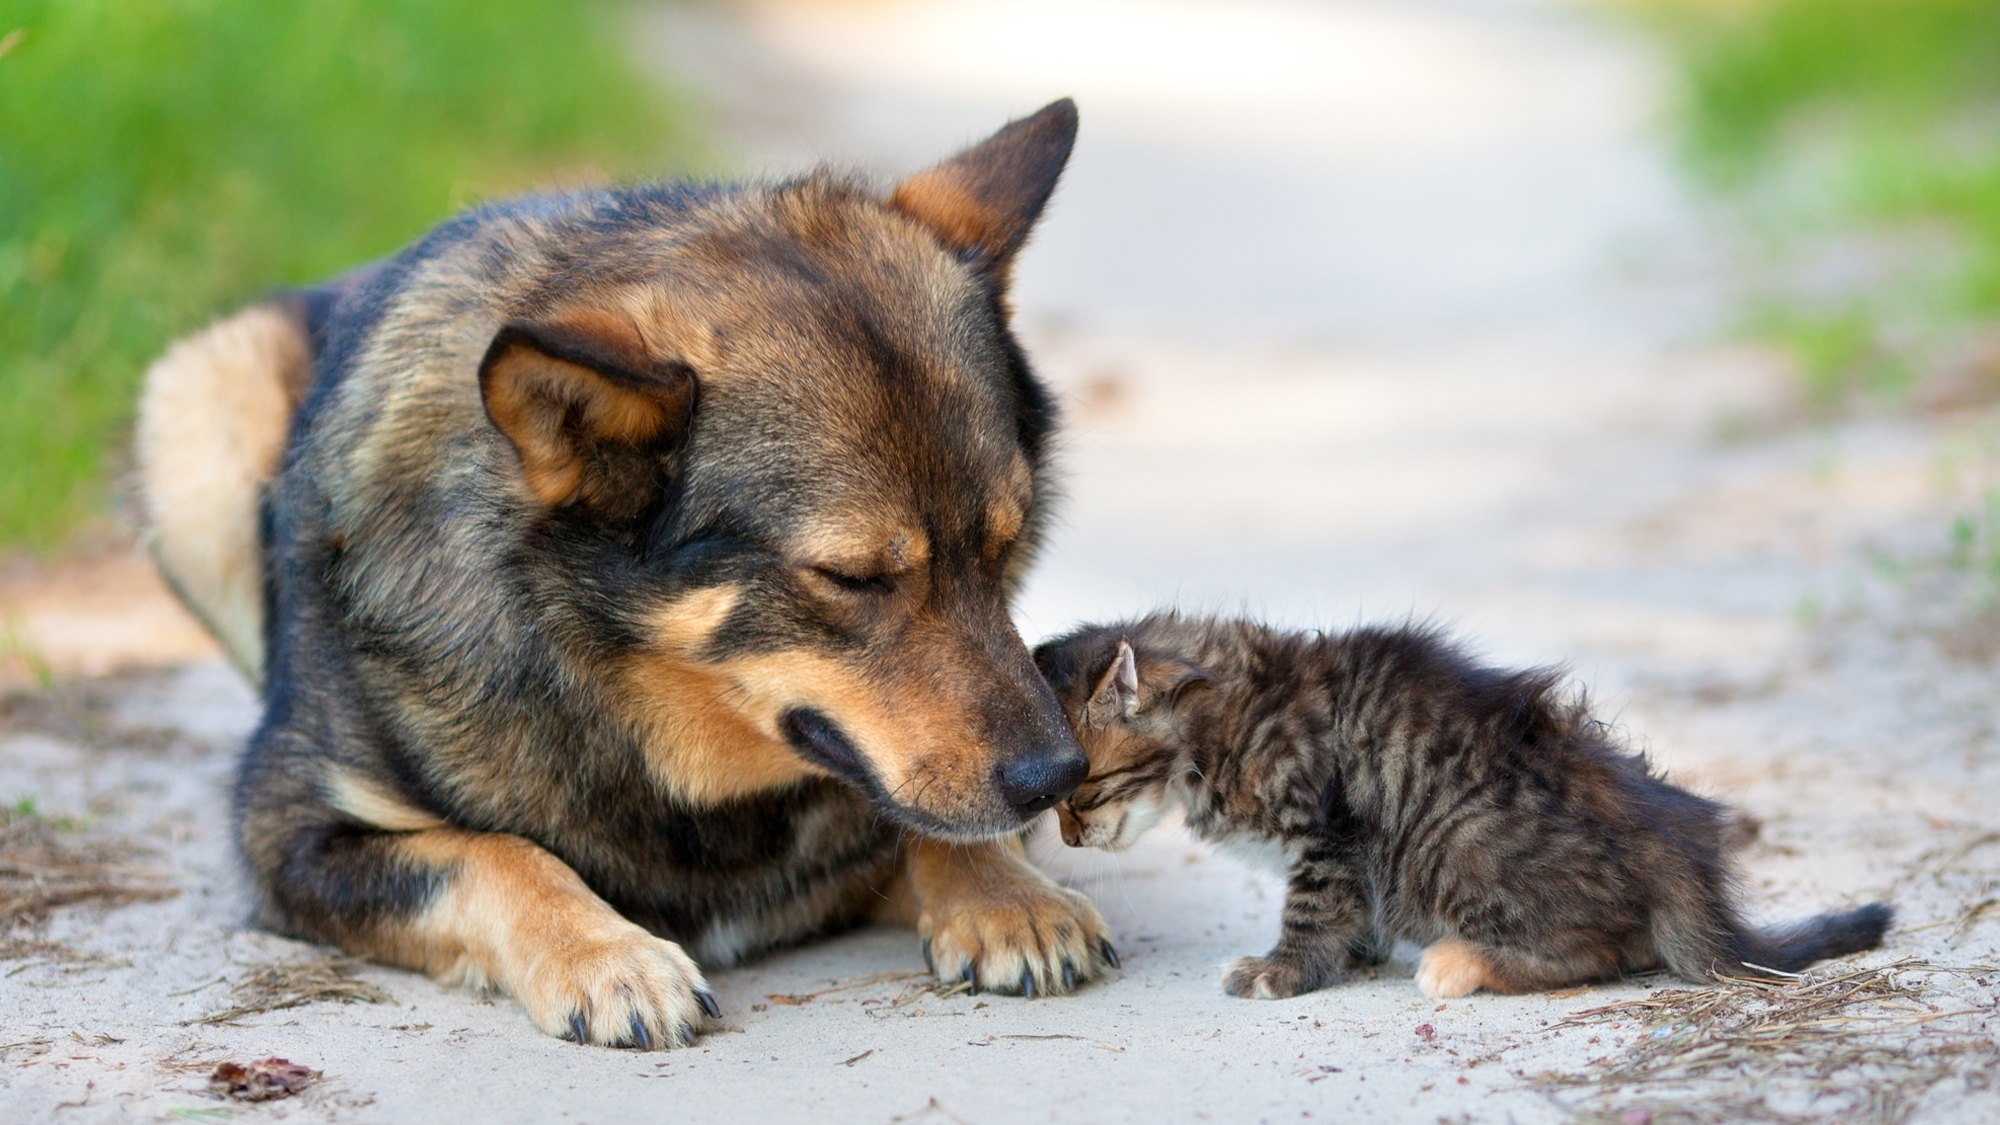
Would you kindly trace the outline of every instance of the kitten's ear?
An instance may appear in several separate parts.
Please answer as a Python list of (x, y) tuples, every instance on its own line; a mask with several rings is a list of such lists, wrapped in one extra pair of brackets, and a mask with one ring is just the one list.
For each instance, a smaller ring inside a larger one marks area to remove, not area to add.
[(1104, 728), (1117, 718), (1129, 719), (1136, 713), (1138, 698), (1137, 658), (1128, 642), (1120, 640), (1115, 657), (1101, 677), (1092, 696), (1086, 705), (1084, 715), (1086, 724), (1094, 728)]

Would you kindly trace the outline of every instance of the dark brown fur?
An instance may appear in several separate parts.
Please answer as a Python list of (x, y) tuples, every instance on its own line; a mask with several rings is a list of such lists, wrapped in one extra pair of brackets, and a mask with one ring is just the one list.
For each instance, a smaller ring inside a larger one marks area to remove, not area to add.
[(1103, 970), (1111, 956), (1097, 911), (1029, 866), (1011, 835), (1081, 780), (1085, 763), (1008, 617), (1007, 602), (1048, 514), (1045, 455), (1054, 409), (1009, 332), (1006, 273), (1068, 157), (1076, 112), (1060, 101), (888, 195), (827, 172), (769, 186), (641, 188), (528, 198), (470, 211), (382, 264), (287, 301), (313, 358), (313, 382), (264, 503), (266, 717), (244, 761), (236, 793), (241, 844), (269, 927), (516, 995), (541, 1029), (583, 1041), (652, 1047), (688, 1041), (713, 1006), (699, 969), (878, 916), (915, 924), (947, 973), (1002, 991), (1058, 992)]
[(1377, 958), (1397, 940), (1425, 945), (1418, 984), (1432, 996), (1550, 989), (1662, 966), (1690, 980), (1794, 971), (1816, 960), (1877, 946), (1891, 916), (1886, 903), (1814, 918), (1773, 934), (1748, 929), (1733, 903), (1730, 840), (1743, 838), (1743, 819), (1656, 776), (1641, 756), (1623, 752), (1554, 671), (1508, 672), (1480, 666), (1432, 630), (1364, 629), (1341, 635), (1284, 633), (1249, 623), (1160, 615), (1123, 625), (1087, 628), (1038, 648), (1036, 660), (1055, 688), (1091, 762), (1091, 776), (1057, 810), (1070, 844), (1127, 847), (1170, 801), (1182, 805), (1191, 831), (1208, 840), (1278, 844), (1289, 876), (1281, 938), (1268, 955), (1241, 959), (1227, 970), (1224, 987), (1236, 996), (1289, 997), (1339, 980), (1359, 958)]

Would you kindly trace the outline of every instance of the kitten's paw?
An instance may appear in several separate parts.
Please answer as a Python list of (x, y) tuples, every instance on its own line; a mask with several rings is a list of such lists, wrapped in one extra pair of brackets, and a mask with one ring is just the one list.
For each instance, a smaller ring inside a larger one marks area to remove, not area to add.
[(589, 1044), (645, 1049), (691, 1046), (704, 1017), (720, 1015), (698, 967), (676, 944), (657, 937), (637, 925), (618, 919), (590, 932), (573, 934), (562, 946), (534, 951), (510, 987), (538, 1028), (550, 1035)]
[(1447, 939), (1435, 943), (1425, 949), (1420, 958), (1415, 980), (1422, 994), (1427, 997), (1445, 999), (1461, 997), (1491, 984), (1491, 966), (1483, 951), (1473, 943), (1458, 939)]
[(1229, 995), (1257, 999), (1282, 999), (1317, 990), (1328, 982), (1330, 976), (1317, 965), (1300, 959), (1274, 954), (1265, 956), (1248, 956), (1239, 958), (1224, 967), (1223, 988)]
[(1065, 993), (1117, 964), (1106, 924), (1087, 897), (1043, 879), (1036, 882), (1019, 881), (1010, 886), (985, 888), (982, 894), (964, 896), (919, 922), (928, 959), (941, 982), (971, 981), (977, 989), (1032, 997)]

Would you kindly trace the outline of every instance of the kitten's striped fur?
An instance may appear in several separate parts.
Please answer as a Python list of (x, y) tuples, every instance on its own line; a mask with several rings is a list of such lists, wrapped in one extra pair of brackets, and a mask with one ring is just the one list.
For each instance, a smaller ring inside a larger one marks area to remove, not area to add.
[(1762, 933), (1746, 926), (1733, 902), (1732, 846), (1745, 833), (1743, 817), (1657, 777), (1642, 756), (1623, 751), (1554, 670), (1506, 671), (1483, 667), (1433, 629), (1366, 628), (1343, 634), (1284, 633), (1251, 623), (1163, 614), (1120, 625), (1088, 627), (1042, 646), (1036, 653), (1091, 761), (1091, 776), (1058, 809), (1065, 839), (1075, 846), (1128, 847), (1171, 803), (1183, 806), (1190, 830), (1208, 840), (1278, 843), (1290, 866), (1281, 937), (1267, 956), (1242, 958), (1226, 970), (1225, 989), (1242, 996), (1285, 997), (1321, 988), (1402, 939), (1425, 946), (1417, 981), (1427, 995), (1536, 991), (1662, 966), (1691, 981), (1794, 971), (1823, 958), (1875, 947), (1893, 916), (1883, 902)]

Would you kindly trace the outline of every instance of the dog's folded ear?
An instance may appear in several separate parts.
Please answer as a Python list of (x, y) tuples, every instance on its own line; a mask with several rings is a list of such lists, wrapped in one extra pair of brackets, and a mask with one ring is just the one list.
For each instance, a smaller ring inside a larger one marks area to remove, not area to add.
[(488, 417), (517, 451), (524, 483), (531, 494), (548, 508), (585, 504), (612, 518), (634, 515), (657, 496), (668, 458), (686, 436), (698, 392), (697, 375), (684, 361), (651, 357), (635, 326), (610, 317), (574, 316), (562, 321), (505, 325), (496, 335), (479, 369), (479, 383)]
[(1045, 205), (1068, 158), (1076, 136), (1078, 120), (1075, 103), (1066, 97), (1027, 117), (1011, 122), (986, 140), (943, 163), (905, 179), (892, 191), (889, 206), (925, 227), (948, 248), (958, 254), (995, 285), (1004, 289), (1012, 261)]

